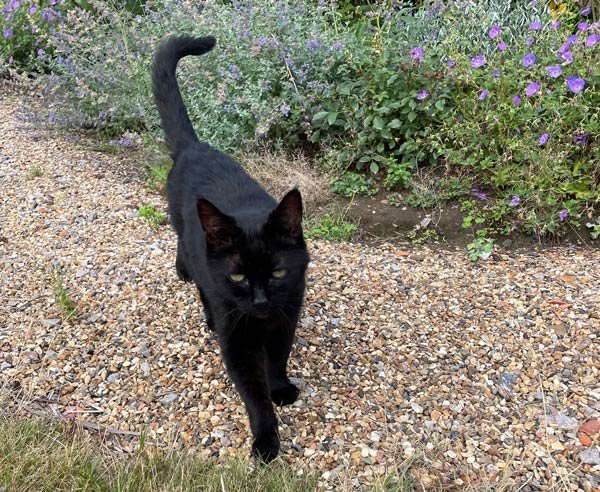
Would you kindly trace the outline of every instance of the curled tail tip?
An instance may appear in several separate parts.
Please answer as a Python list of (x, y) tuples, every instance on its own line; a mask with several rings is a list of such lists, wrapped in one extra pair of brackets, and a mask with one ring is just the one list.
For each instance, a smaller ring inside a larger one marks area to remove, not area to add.
[(203, 54), (213, 49), (216, 44), (216, 38), (212, 36), (196, 37), (185, 34), (176, 34), (167, 37), (161, 42), (157, 50), (157, 54), (168, 53), (177, 58), (189, 55), (198, 55)]

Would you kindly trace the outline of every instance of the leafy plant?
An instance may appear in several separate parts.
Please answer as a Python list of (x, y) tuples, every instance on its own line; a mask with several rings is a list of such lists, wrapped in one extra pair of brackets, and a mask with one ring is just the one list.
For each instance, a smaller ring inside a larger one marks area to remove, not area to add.
[(332, 182), (332, 191), (339, 195), (347, 197), (353, 197), (354, 195), (369, 196), (376, 194), (378, 190), (373, 178), (352, 172), (348, 172)]
[(349, 241), (359, 228), (355, 223), (347, 221), (344, 214), (340, 212), (334, 212), (332, 213), (327, 213), (316, 219), (309, 220), (307, 229), (305, 233), (306, 238), (323, 239), (334, 241)]
[(494, 246), (494, 241), (487, 237), (483, 236), (479, 236), (472, 242), (467, 245), (468, 254), (469, 258), (473, 261), (477, 261), (480, 259), (487, 259), (493, 250)]
[(599, 238), (600, 236), (600, 216), (596, 219), (595, 223), (590, 222), (586, 223), (586, 227), (590, 230), (590, 234), (591, 238), (595, 240)]
[(153, 205), (150, 204), (140, 207), (138, 211), (138, 215), (144, 219), (148, 223), (152, 229), (156, 230), (166, 221), (166, 217), (164, 213), (159, 209)]

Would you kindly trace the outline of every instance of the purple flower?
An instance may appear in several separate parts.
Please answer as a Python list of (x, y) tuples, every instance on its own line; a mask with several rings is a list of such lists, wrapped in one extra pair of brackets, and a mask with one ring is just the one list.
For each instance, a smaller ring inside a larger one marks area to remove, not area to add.
[(45, 55), (45, 53), (43, 49), (39, 48), (37, 51), (38, 58), (43, 59)]
[(521, 97), (517, 95), (516, 95), (512, 97), (513, 103), (513, 105), (516, 107), (520, 106), (521, 102)]
[(493, 77), (496, 79), (500, 77), (500, 71), (498, 70), (494, 70), (492, 73)]
[(288, 104), (284, 103), (280, 105), (280, 110), (283, 116), (288, 116), (291, 109), (291, 108)]
[(545, 133), (541, 135), (539, 139), (539, 144), (540, 146), (544, 146), (547, 142), (550, 136), (548, 133)]
[(534, 44), (535, 42), (534, 38), (528, 37), (530, 38), (526, 38), (525, 43), (525, 45), (530, 46)]
[(597, 44), (600, 39), (600, 35), (596, 34), (592, 34), (594, 35), (590, 35), (586, 40), (585, 46), (588, 47), (593, 47)]
[(589, 134), (585, 133), (587, 134), (580, 134), (575, 136), (573, 140), (573, 143), (577, 146), (583, 146), (587, 145), (588, 137), (589, 139)]
[(422, 48), (418, 47), (414, 48), (410, 50), (411, 60), (419, 62), (423, 62), (423, 52)]
[(37, 11), (37, 7), (35, 6), (31, 6), (29, 9), (29, 13), (31, 14), (35, 14)]
[(522, 63), (525, 68), (529, 68), (534, 65), (536, 61), (536, 56), (532, 53), (528, 53), (530, 54), (525, 55), (522, 60)]
[(491, 27), (488, 34), (490, 39), (494, 39), (498, 37), (500, 33), (501, 28), (497, 25), (495, 25)]
[(421, 90), (417, 95), (417, 99), (420, 100), (424, 100), (428, 95), (428, 91), (426, 90)]
[(474, 68), (479, 68), (485, 65), (486, 61), (484, 56), (478, 55), (471, 59), (471, 66)]
[(568, 65), (572, 63), (574, 59), (573, 54), (571, 51), (567, 51), (563, 53), (562, 52), (561, 57), (564, 61), (562, 64), (563, 65)]
[(487, 194), (484, 192), (480, 191), (475, 188), (472, 188), (471, 193), (477, 198), (482, 201), (485, 201), (487, 198)]
[(589, 16), (589, 15), (591, 12), (591, 8), (589, 7), (584, 9), (580, 12), (580, 16), (581, 15), (585, 17)]
[(572, 34), (574, 35), (569, 36), (568, 40), (567, 38), (567, 42), (570, 46), (578, 41), (578, 35), (576, 34)]
[(487, 97), (489, 93), (489, 90), (485, 89), (484, 89), (479, 93), (478, 98), (480, 100), (485, 100)]
[(584, 88), (585, 87), (585, 83), (584, 79), (573, 76), (569, 76), (568, 78), (567, 76), (566, 82), (568, 89), (572, 92), (576, 94), (580, 93)]
[(559, 213), (559, 219), (561, 222), (565, 220), (569, 215), (569, 213), (567, 209), (562, 209)]
[(500, 41), (497, 46), (498, 50), (503, 51), (505, 51), (507, 48), (506, 42)]
[(454, 67), (456, 64), (456, 62), (454, 60), (450, 59), (447, 62), (447, 66), (450, 68)]
[(580, 22), (582, 23), (578, 23), (578, 30), (580, 31), (584, 31), (588, 29), (589, 25), (587, 22)]
[(539, 30), (542, 28), (542, 24), (538, 21), (535, 21), (529, 25), (529, 29), (534, 30)]
[(13, 30), (11, 29), (5, 29), (4, 28), (3, 33), (4, 38), (9, 39), (13, 37)]
[(520, 196), (518, 195), (514, 195), (512, 198), (511, 203), (510, 201), (510, 206), (513, 207), (517, 206), (521, 200)]
[(554, 30), (560, 29), (559, 28), (562, 23), (558, 20), (554, 20), (550, 25), (550, 27)]
[(306, 43), (307, 49), (312, 52), (316, 52), (322, 45), (320, 41), (319, 40), (309, 39)]
[(529, 84), (525, 90), (526, 95), (527, 97), (531, 97), (537, 93), (538, 93), (541, 87), (539, 83), (533, 82)]
[(562, 69), (557, 65), (553, 66), (547, 66), (546, 69), (551, 78), (557, 78), (562, 75)]
[(8, 63), (11, 64), (12, 64), (14, 60), (13, 56), (10, 56), (8, 59)]

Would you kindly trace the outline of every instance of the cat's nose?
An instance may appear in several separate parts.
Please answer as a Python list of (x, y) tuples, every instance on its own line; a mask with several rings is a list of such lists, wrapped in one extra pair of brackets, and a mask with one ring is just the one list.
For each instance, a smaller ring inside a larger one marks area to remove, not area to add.
[(263, 289), (258, 289), (254, 291), (254, 294), (252, 302), (253, 306), (258, 309), (263, 309), (267, 307), (269, 303), (269, 302)]

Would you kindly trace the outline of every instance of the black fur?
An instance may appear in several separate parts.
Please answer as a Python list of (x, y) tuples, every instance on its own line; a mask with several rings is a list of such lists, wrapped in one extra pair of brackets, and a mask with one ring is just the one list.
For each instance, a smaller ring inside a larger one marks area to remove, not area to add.
[(253, 438), (252, 453), (267, 463), (275, 458), (279, 450), (277, 421), (273, 406), (291, 404), (297, 399), (299, 392), (286, 376), (286, 367), (302, 303), (305, 286), (305, 274), (309, 258), (302, 233), (302, 202), (299, 190), (288, 191), (279, 204), (230, 157), (198, 140), (180, 94), (175, 75), (177, 63), (182, 56), (206, 53), (216, 44), (213, 37), (198, 38), (178, 36), (169, 38), (161, 44), (157, 51), (152, 71), (153, 91), (174, 165), (168, 177), (167, 193), (172, 222), (178, 236), (177, 273), (182, 280), (195, 282), (204, 307), (209, 328), (217, 333), (225, 365), (248, 411)]

